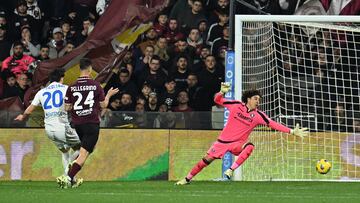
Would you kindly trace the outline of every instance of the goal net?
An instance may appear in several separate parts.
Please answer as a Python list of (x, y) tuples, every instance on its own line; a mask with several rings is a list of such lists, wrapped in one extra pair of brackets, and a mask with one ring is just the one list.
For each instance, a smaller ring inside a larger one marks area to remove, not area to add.
[[(270, 130), (266, 127), (258, 127), (249, 138), (256, 145), (253, 154), (242, 167), (239, 179), (246, 180), (360, 180), (360, 111), (359, 107), (360, 61), (360, 26), (353, 22), (360, 22), (360, 17), (347, 16), (236, 16), (235, 36), (236, 72), (236, 80), (241, 81), (241, 91), (255, 88), (260, 89), (263, 95), (261, 109), (274, 120), (292, 128), (298, 123), (303, 127), (311, 128), (310, 136), (303, 139)], [(318, 174), (315, 169), (316, 161), (323, 158), (329, 160), (333, 166), (330, 172), (325, 175)]]

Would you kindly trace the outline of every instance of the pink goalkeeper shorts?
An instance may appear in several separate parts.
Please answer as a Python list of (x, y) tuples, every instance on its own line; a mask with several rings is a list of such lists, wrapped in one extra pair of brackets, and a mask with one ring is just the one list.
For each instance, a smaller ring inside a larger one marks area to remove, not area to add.
[(244, 144), (248, 143), (243, 141), (237, 142), (225, 143), (218, 140), (219, 141), (214, 142), (213, 144), (207, 152), (208, 155), (218, 159), (222, 158), (225, 154), (225, 153), (229, 151), (230, 152), (234, 155), (237, 156), (239, 155), (243, 148)]

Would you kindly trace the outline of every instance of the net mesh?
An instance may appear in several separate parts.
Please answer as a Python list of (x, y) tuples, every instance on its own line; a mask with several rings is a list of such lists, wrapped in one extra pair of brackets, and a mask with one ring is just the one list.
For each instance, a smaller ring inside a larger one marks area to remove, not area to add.
[[(328, 179), (332, 180), (345, 179), (360, 179), (360, 147), (359, 73), (360, 55), (360, 30), (358, 25), (346, 23), (297, 23), (275, 22), (243, 22), (242, 35), (242, 72), (243, 90), (255, 88), (261, 90), (263, 95), (261, 109), (274, 120), (292, 128), (298, 123), (303, 127), (308, 127), (312, 131), (310, 135), (302, 140), (293, 136), (283, 134), (261, 127), (254, 131), (250, 139), (255, 145), (256, 149), (251, 157), (243, 166), (241, 179), (245, 180), (298, 179)], [(316, 173), (315, 166), (317, 161), (322, 158), (330, 160), (333, 166), (330, 173), (324, 176)]]

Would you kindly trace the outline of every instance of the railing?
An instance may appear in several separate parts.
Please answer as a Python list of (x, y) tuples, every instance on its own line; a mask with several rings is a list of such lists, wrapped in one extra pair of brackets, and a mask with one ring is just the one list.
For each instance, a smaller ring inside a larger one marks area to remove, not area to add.
[[(102, 115), (100, 126), (103, 128), (128, 128), (151, 129), (180, 129), (219, 130), (223, 129), (224, 123), (224, 115), (223, 111), (205, 112), (128, 112), (112, 111)], [(333, 115), (328, 115), (326, 123), (318, 122), (318, 117), (314, 114), (303, 114), (299, 115), (291, 114), (283, 114), (272, 119), (293, 128), (296, 123), (308, 128), (312, 131), (321, 132), (325, 131), (344, 132), (359, 132), (360, 128), (355, 122), (354, 117), (344, 117), (347, 122), (342, 126), (335, 122), (337, 117)], [(8, 111), (2, 110), (0, 113), (0, 128), (35, 128), (44, 127), (44, 115), (42, 110), (34, 112), (26, 121), (20, 122), (14, 120), (16, 116), (23, 112)], [(319, 128), (319, 124), (326, 124), (324, 128)]]
[[(104, 128), (141, 128), (150, 129), (154, 128), (161, 129), (222, 129), (224, 124), (223, 111), (211, 112), (140, 112), (122, 112), (112, 111), (102, 115), (100, 125)], [(0, 111), (0, 127), (12, 128), (27, 127), (33, 128), (44, 127), (44, 115), (42, 111), (36, 112), (31, 115), (27, 121), (22, 122), (14, 121), (14, 118), (22, 112), (6, 111)]]

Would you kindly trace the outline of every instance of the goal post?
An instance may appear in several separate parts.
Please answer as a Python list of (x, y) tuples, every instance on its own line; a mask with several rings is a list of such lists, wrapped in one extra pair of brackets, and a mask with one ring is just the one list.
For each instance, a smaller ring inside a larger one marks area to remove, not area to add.
[[(241, 168), (241, 174), (235, 176), (237, 180), (360, 180), (360, 42), (360, 16), (322, 16), (268, 15), (235, 15), (235, 78), (234, 82), (235, 92), (235, 99), (240, 99), (242, 91), (257, 88), (264, 94), (259, 108), (274, 120), (292, 128), (298, 123), (303, 127), (311, 128), (310, 136), (303, 139), (273, 131), (266, 127), (257, 127), (249, 138), (255, 145), (255, 149), (252, 155)], [(329, 173), (325, 175), (318, 174), (315, 169), (316, 161), (323, 158), (327, 159), (332, 163), (333, 167)]]

